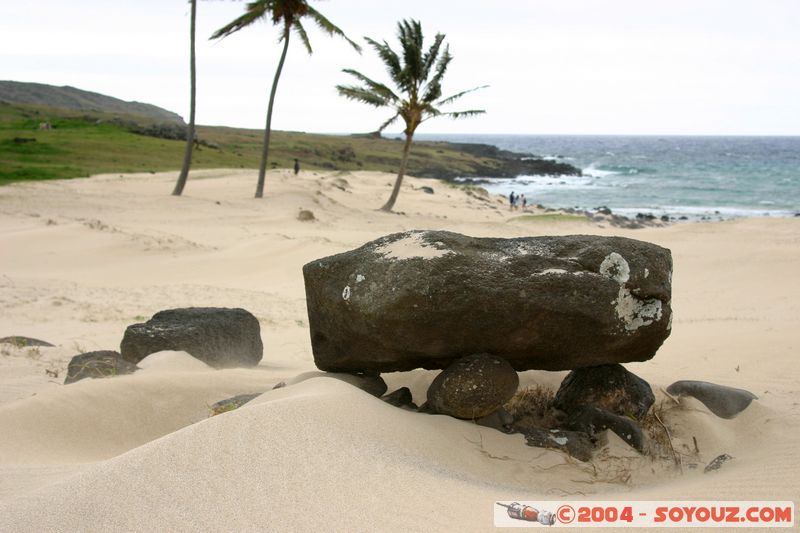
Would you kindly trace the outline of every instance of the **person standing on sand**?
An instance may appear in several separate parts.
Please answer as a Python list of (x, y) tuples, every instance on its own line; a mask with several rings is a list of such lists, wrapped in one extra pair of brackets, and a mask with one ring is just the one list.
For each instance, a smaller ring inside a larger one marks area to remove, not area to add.
[(512, 191), (509, 196), (510, 211), (511, 210), (513, 210), (515, 206), (516, 201), (516, 197), (514, 191)]
[(527, 200), (524, 194), (522, 194), (520, 198), (521, 198), (522, 210), (525, 211), (527, 206)]
[(298, 159), (296, 157), (294, 160), (294, 173), (295, 175), (299, 174), (300, 168), (300, 164)]

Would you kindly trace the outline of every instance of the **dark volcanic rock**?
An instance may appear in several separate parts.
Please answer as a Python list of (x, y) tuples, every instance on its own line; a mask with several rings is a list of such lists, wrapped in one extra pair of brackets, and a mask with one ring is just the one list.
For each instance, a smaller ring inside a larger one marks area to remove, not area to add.
[(595, 407), (585, 405), (580, 407), (570, 414), (566, 424), (568, 429), (586, 433), (593, 436), (605, 430), (610, 430), (616, 434), (624, 441), (632, 447), (641, 452), (644, 446), (644, 437), (641, 428), (632, 420)]
[(548, 430), (536, 428), (529, 428), (523, 433), (529, 446), (535, 447), (557, 449), (565, 452), (569, 455), (585, 462), (590, 460), (594, 446), (591, 438), (587, 433), (578, 431), (558, 430)]
[(443, 231), (414, 231), (386, 236), (352, 251), (313, 261), (303, 267), (313, 351), (316, 365), (322, 370), (380, 372), (443, 368), (464, 355), (485, 352), (506, 359), (517, 370), (537, 369), (558, 370), (650, 359), (669, 334), (671, 319), (671, 256), (669, 250), (645, 242), (616, 237), (577, 236), (504, 239), (474, 238)]
[(488, 354), (475, 354), (458, 360), (440, 373), (432, 382), (427, 392), (427, 402), (430, 409), (434, 412), (464, 419), (477, 419), (487, 416), (502, 407), (516, 392), (519, 382), (518, 374), (506, 361)]
[(408, 387), (402, 387), (394, 391), (381, 397), (382, 400), (396, 407), (407, 407), (416, 410), (417, 408), (413, 401), (412, 393)]
[(571, 371), (563, 381), (554, 398), (554, 406), (562, 411), (571, 412), (581, 405), (591, 405), (624, 416), (631, 416), (640, 421), (655, 401), (654, 393), (647, 382), (625, 369), (622, 365), (616, 364), (583, 368)]
[(363, 375), (352, 374), (345, 376), (340, 376), (339, 378), (364, 391), (374, 396), (379, 398), (386, 393), (388, 387), (385, 381), (380, 376), (370, 375)]
[(151, 353), (167, 350), (184, 351), (215, 368), (225, 368), (257, 365), (262, 358), (263, 346), (260, 335), (260, 326), (257, 319), (245, 309), (212, 308), (184, 308), (161, 311), (155, 314), (148, 322), (131, 325), (126, 329), (121, 345), (121, 353), (123, 358), (135, 364)]
[(492, 413), (478, 419), (474, 420), (475, 423), (482, 426), (492, 428), (505, 433), (509, 433), (513, 432), (513, 428), (514, 418), (505, 408), (501, 407)]
[(139, 367), (121, 358), (120, 352), (112, 351), (94, 351), (74, 356), (69, 363), (67, 373), (64, 384), (69, 384), (87, 378), (103, 378), (121, 375), (130, 374), (136, 371)]
[(686, 395), (694, 397), (705, 405), (714, 415), (727, 419), (731, 419), (748, 407), (753, 399), (757, 399), (756, 395), (746, 390), (702, 381), (682, 380), (670, 385), (667, 389), (667, 393), (678, 396)]

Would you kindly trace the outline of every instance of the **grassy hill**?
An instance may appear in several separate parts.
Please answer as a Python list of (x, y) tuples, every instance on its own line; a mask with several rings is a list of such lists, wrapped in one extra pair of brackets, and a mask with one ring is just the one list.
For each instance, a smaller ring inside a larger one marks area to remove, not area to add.
[[(108, 112), (85, 112), (41, 105), (0, 103), (0, 185), (15, 181), (70, 178), (102, 173), (176, 170), (180, 168), (185, 141), (158, 137), (161, 126), (152, 118)], [(362, 136), (338, 136), (276, 131), (271, 138), (270, 167), (288, 168), (297, 157), (304, 169), (373, 170), (397, 172), (402, 152), (402, 141)], [(579, 174), (579, 170), (562, 163), (540, 160), (520, 160), (520, 155), (502, 151), (488, 145), (418, 142), (412, 148), (408, 174), (423, 177), (450, 178), (460, 176), (493, 177), (540, 173)], [(204, 146), (194, 152), (193, 168), (258, 168), (263, 131), (222, 127), (198, 126), (198, 135)], [(50, 124), (50, 129), (39, 129), (42, 123)]]
[(52, 107), (90, 113), (94, 112), (113, 113), (124, 115), (132, 115), (160, 122), (184, 124), (182, 117), (175, 113), (153, 105), (139, 102), (124, 101), (113, 97), (68, 86), (56, 86), (38, 83), (0, 80), (0, 102), (15, 104), (21, 104)]

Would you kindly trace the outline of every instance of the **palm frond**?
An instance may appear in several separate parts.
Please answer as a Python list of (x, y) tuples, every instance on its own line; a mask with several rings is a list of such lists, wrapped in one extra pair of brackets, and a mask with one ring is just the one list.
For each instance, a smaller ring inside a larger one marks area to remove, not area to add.
[(398, 86), (403, 87), (401, 81), (403, 68), (402, 67), (399, 56), (395, 53), (386, 41), (379, 43), (367, 37), (364, 37), (365, 41), (373, 47), (384, 64), (393, 82), (397, 84)]
[(423, 71), (423, 60), (422, 55), (423, 35), (420, 23), (414, 20), (402, 20), (398, 26), (398, 38), (403, 49), (403, 56), (404, 66), (403, 70), (407, 83), (409, 82), (410, 88), (414, 93), (418, 90), (420, 81), (424, 80)]
[(440, 100), (436, 104), (437, 106), (441, 106), (449, 104), (460, 98), (465, 95), (472, 92), (489, 87), (489, 85), (485, 85), (481, 86), (475, 87), (474, 88), (460, 92)]
[(224, 38), (242, 29), (251, 25), (258, 20), (266, 16), (269, 11), (270, 6), (270, 2), (261, 0), (248, 3), (246, 7), (245, 13), (228, 24), (219, 29), (213, 33), (210, 39)]
[(468, 110), (452, 112), (446, 112), (440, 113), (436, 116), (450, 117), (448, 118), (457, 119), (466, 118), (478, 115), (484, 114), (487, 112), (484, 110), (479, 110)]
[(366, 85), (368, 89), (390, 101), (396, 101), (400, 99), (390, 88), (385, 85), (371, 79), (359, 72), (352, 69), (343, 69), (343, 72), (350, 74)]
[(384, 107), (389, 106), (393, 103), (387, 100), (386, 98), (367, 89), (362, 87), (354, 86), (337, 85), (336, 88), (339, 94), (349, 99), (357, 101), (377, 107)]
[(386, 121), (378, 128), (377, 132), (380, 133), (387, 127), (397, 120), (400, 116), (400, 113), (396, 113), (396, 114)]
[(308, 36), (304, 27), (299, 19), (295, 19), (292, 24), (292, 27), (298, 35), (298, 36), (310, 55), (313, 53)]
[(438, 56), (441, 45), (444, 40), (445, 34), (437, 33), (434, 41), (429, 50), (425, 55), (423, 59), (423, 79), (427, 79), (434, 64)]
[(317, 25), (319, 27), (330, 35), (335, 35), (344, 38), (356, 51), (361, 52), (361, 47), (356, 43), (347, 37), (341, 29), (332, 23), (324, 16), (315, 9), (309, 5), (307, 8), (307, 13), (314, 21)]
[[(424, 101), (431, 102), (435, 100), (441, 96), (441, 83), (448, 66), (454, 57), (449, 52), (449, 45), (446, 45), (443, 52), (439, 57), (436, 63), (436, 67), (434, 75), (428, 83), (426, 94), (423, 98)], [(438, 96), (432, 96), (437, 93), (438, 91)]]

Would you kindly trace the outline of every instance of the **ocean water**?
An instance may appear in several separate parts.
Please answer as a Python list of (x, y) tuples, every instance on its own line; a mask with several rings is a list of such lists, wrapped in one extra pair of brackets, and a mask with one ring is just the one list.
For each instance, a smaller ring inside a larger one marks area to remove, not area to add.
[(628, 216), (644, 213), (688, 218), (692, 220), (766, 216), (787, 217), (800, 213), (800, 137), (718, 137), (650, 136), (434, 135), (419, 134), (414, 139), (491, 144), (504, 149), (558, 159), (582, 169), (584, 176), (520, 176), (514, 179), (496, 179), (483, 186), (493, 193), (507, 195), (512, 191), (525, 195), (529, 202), (550, 207), (591, 209), (606, 205), (616, 213)]

